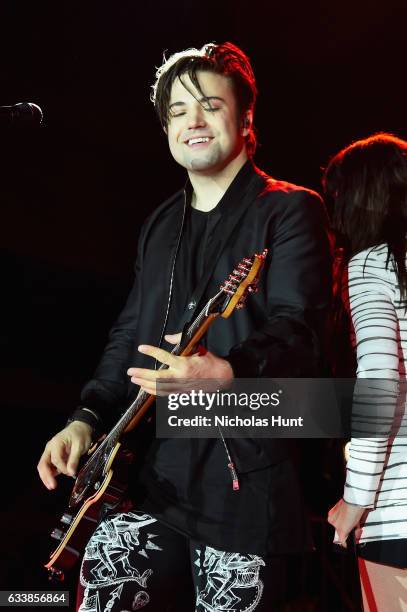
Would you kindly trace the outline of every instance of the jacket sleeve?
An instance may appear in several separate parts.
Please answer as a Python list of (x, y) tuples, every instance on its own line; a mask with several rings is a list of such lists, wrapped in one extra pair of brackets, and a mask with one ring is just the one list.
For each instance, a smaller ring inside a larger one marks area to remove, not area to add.
[[(141, 281), (146, 223), (142, 229), (139, 238), (137, 256), (135, 266), (135, 279), (124, 308), (117, 319), (110, 331), (108, 341), (101, 359), (92, 379), (86, 384), (82, 390), (80, 398), (82, 406), (89, 409), (96, 414), (99, 421), (90, 423), (95, 429), (103, 431), (109, 430), (117, 419), (119, 407), (126, 401), (128, 388), (128, 378), (126, 372), (136, 341), (137, 325), (141, 301)], [(89, 421), (89, 412), (81, 417), (81, 411), (75, 411), (76, 419)]]
[(327, 220), (323, 202), (316, 193), (305, 190), (298, 190), (282, 195), (276, 205), (279, 207), (267, 246), (272, 254), (267, 275), (260, 281), (266, 285), (267, 321), (245, 340), (232, 348), (226, 359), (230, 362), (236, 377), (295, 377), (314, 376), (321, 373), (321, 345), (325, 330), (326, 317), (331, 299), (331, 259)]
[[(398, 321), (394, 303), (395, 298), (394, 283), (385, 267), (385, 263), (372, 252), (367, 255), (365, 251), (351, 259), (348, 269), (348, 278), (349, 306), (355, 335), (357, 358), (357, 380), (353, 399), (352, 424), (354, 431), (358, 431), (361, 437), (352, 437), (347, 468), (344, 498), (346, 502), (370, 508), (374, 507), (375, 500), (386, 461), (388, 450), (388, 444), (397, 407), (399, 371)], [(369, 432), (375, 433), (374, 437), (369, 437)]]

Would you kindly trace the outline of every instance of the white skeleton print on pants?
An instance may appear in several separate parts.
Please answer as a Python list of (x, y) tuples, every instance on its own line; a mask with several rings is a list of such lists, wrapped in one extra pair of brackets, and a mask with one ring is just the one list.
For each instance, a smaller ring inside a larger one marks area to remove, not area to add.
[[(149, 568), (142, 573), (130, 563), (129, 558), (130, 551), (138, 549), (138, 554), (148, 559), (150, 551), (161, 551), (162, 549), (151, 540), (158, 536), (143, 529), (157, 521), (148, 514), (127, 512), (126, 514), (122, 513), (106, 518), (98, 527), (86, 547), (80, 577), (81, 584), (85, 587), (84, 598), (78, 612), (102, 612), (98, 589), (114, 587), (109, 593), (109, 600), (104, 608), (103, 612), (110, 612), (116, 600), (119, 600), (124, 582), (131, 581), (136, 583), (142, 588), (135, 595), (131, 610), (138, 610), (148, 604), (149, 596), (145, 590), (148, 579), (154, 571)], [(91, 566), (86, 579), (82, 568), (86, 563)]]
[(264, 560), (256, 555), (242, 555), (238, 553), (223, 552), (206, 546), (203, 564), (200, 560), (200, 551), (198, 550), (198, 559), (195, 564), (200, 568), (199, 575), (206, 574), (206, 584), (205, 588), (197, 592), (196, 611), (221, 612), (252, 612), (257, 606), (261, 598), (263, 590), (263, 584), (259, 577), (260, 567), (265, 565)]

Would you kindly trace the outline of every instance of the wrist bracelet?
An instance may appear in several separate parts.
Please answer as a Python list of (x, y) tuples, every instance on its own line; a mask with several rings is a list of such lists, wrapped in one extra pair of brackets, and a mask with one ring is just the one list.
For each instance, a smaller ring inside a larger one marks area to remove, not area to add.
[(89, 425), (92, 429), (92, 438), (98, 438), (102, 432), (101, 421), (100, 417), (92, 410), (84, 406), (80, 406), (74, 411), (67, 421), (66, 426), (75, 421), (83, 422)]

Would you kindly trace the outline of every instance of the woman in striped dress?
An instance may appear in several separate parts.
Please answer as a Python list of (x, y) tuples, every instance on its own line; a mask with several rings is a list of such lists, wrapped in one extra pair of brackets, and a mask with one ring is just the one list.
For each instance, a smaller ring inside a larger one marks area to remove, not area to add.
[(407, 419), (405, 395), (407, 360), (407, 300), (406, 244), (407, 226), (407, 142), (388, 134), (381, 133), (352, 144), (337, 154), (330, 162), (324, 176), (326, 193), (334, 199), (334, 228), (343, 250), (346, 272), (342, 276), (342, 295), (346, 295), (345, 304), (351, 316), (353, 343), (356, 350), (357, 372), (353, 412), (353, 429), (343, 498), (329, 511), (328, 520), (335, 528), (335, 542), (345, 547), (348, 534), (355, 528), (364, 607), (365, 611), (392, 612), (407, 611)]

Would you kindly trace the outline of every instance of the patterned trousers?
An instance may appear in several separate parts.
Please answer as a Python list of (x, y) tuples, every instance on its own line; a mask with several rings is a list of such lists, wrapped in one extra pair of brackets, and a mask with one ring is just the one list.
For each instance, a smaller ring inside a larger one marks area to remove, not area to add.
[(138, 610), (150, 612), (269, 612), (282, 608), (282, 586), (284, 582), (284, 564), (281, 557), (264, 559), (256, 555), (220, 551), (192, 540), (164, 525), (151, 516), (140, 512), (133, 511), (109, 515), (103, 519), (95, 531), (86, 548), (81, 569), (77, 605), (78, 612), (128, 612)]

